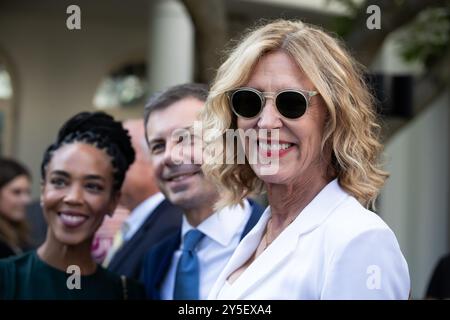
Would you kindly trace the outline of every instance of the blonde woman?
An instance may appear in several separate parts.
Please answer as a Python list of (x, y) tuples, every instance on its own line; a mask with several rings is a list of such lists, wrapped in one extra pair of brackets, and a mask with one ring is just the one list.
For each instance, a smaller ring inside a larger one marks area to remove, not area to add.
[[(360, 67), (334, 38), (318, 28), (298, 21), (278, 20), (252, 31), (235, 48), (219, 69), (202, 116), (207, 150), (217, 143), (223, 142), (227, 129), (242, 129), (238, 143), (246, 155), (246, 164), (226, 164), (223, 157), (231, 152), (211, 154), (203, 169), (223, 188), (224, 199), (218, 206), (237, 203), (251, 192), (267, 190), (269, 206), (258, 223), (241, 242), (211, 290), (209, 299), (407, 299), (410, 289), (408, 267), (394, 234), (378, 215), (367, 209), (373, 204), (387, 176), (377, 162), (381, 147), (377, 134), (379, 127), (376, 121), (372, 99), (364, 82)], [(250, 151), (257, 148), (257, 161), (250, 161)], [(248, 139), (248, 132), (255, 132), (257, 139)], [(216, 136), (207, 133), (218, 131), (222, 135)]]

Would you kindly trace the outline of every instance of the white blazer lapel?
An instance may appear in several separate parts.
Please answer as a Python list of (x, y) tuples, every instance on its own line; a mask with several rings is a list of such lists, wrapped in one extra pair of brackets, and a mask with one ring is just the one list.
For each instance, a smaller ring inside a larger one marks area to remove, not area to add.
[[(299, 241), (301, 241), (301, 236), (313, 230), (323, 223), (333, 210), (349, 196), (339, 187), (336, 179), (325, 187), (296, 218), (273, 242), (256, 260), (251, 263), (248, 267), (231, 285), (234, 299), (243, 299), (252, 288), (271, 276), (272, 272), (276, 272), (276, 268), (286, 259), (292, 256), (292, 252), (296, 250)], [(211, 290), (209, 299), (216, 299), (230, 274), (247, 262), (258, 246), (267, 223), (271, 215), (270, 207), (268, 207), (257, 224), (241, 242)]]
[[(292, 224), (285, 230), (256, 258), (232, 285), (232, 289), (236, 294), (236, 299), (241, 299), (250, 291), (262, 281), (271, 277), (271, 274), (277, 270), (281, 264), (292, 255), (293, 251), (296, 249), (299, 237), (298, 231), (292, 228), (294, 226)], [(258, 242), (250, 254), (253, 254), (262, 237), (260, 236), (257, 242)]]
[(249, 259), (256, 249), (260, 241), (262, 234), (263, 233), (268, 220), (270, 217), (270, 212), (269, 208), (267, 208), (256, 225), (254, 227), (241, 241), (233, 254), (213, 286), (209, 294), (208, 299), (216, 299), (221, 289), (225, 283), (230, 274), (243, 265)]

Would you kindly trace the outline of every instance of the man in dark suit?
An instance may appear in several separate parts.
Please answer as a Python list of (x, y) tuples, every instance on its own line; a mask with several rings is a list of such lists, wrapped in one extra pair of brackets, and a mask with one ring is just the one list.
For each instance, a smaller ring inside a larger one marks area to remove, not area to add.
[[(161, 294), (161, 289), (163, 282), (167, 276), (173, 262), (174, 255), (179, 249), (181, 242), (181, 229), (179, 231), (171, 234), (150, 249), (145, 257), (143, 271), (141, 278), (141, 282), (145, 283), (147, 298), (155, 300), (168, 299), (168, 297)], [(251, 207), (251, 214), (249, 219), (245, 225), (244, 229), (241, 233), (240, 240), (250, 231), (259, 219), (264, 209), (254, 201), (249, 200)], [(201, 299), (206, 299), (206, 295), (198, 297)]]
[(38, 199), (31, 202), (27, 207), (26, 211), (27, 219), (30, 225), (30, 239), (31, 237), (30, 249), (37, 248), (45, 241), (47, 229), (47, 224), (44, 217), (40, 203), (39, 199)]
[(113, 272), (138, 280), (140, 274), (144, 256), (149, 247), (156, 243), (169, 233), (178, 230), (181, 224), (181, 210), (165, 199), (156, 186), (153, 170), (148, 157), (148, 149), (144, 135), (144, 125), (142, 119), (124, 121), (124, 127), (129, 131), (136, 154), (136, 160), (128, 171), (121, 192), (120, 205), (130, 211), (130, 215), (124, 222), (114, 238), (113, 245), (102, 264)]
[(450, 253), (440, 258), (433, 272), (427, 289), (425, 299), (450, 299)]
[(170, 88), (152, 97), (145, 107), (144, 116), (146, 135), (156, 179), (160, 189), (169, 200), (183, 210), (183, 218), (181, 227), (149, 250), (145, 258), (141, 280), (145, 284), (148, 297), (152, 299), (206, 299), (212, 285), (231, 256), (240, 241), (257, 222), (263, 211), (259, 205), (252, 201), (246, 199), (242, 206), (231, 206), (215, 211), (214, 206), (220, 196), (214, 184), (204, 177), (201, 167), (203, 159), (201, 138), (196, 135), (194, 127), (199, 112), (204, 106), (208, 91), (206, 85), (196, 84), (185, 84)]

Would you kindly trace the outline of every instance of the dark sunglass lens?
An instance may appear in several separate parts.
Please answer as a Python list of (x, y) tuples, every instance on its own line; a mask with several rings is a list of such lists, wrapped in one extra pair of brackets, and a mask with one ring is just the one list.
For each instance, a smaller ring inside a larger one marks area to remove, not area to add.
[(279, 94), (276, 99), (276, 105), (280, 113), (285, 117), (291, 119), (295, 119), (301, 117), (305, 113), (307, 105), (307, 101), (305, 97), (301, 93), (292, 91), (287, 91)]
[(261, 100), (258, 94), (252, 91), (248, 90), (240, 90), (235, 92), (232, 96), (231, 101), (232, 106), (234, 110), (238, 115), (243, 117), (250, 118), (255, 117), (260, 112), (261, 106)]

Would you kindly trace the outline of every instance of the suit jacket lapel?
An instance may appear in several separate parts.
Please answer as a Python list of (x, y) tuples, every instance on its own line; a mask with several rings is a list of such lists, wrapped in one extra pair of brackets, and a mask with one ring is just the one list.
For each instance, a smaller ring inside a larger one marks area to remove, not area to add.
[[(248, 235), (248, 239), (246, 239), (246, 246), (237, 246), (243, 248), (243, 249), (233, 254), (231, 259), (227, 264), (224, 271), (230, 269), (231, 271), (235, 270), (246, 262), (254, 251), (259, 242), (259, 240), (264, 229), (260, 230), (259, 226), (263, 225), (263, 228), (267, 222), (268, 216), (264, 214), (266, 211), (254, 201), (248, 198), (248, 200), (252, 208), (252, 211), (249, 219), (243, 231), (241, 236), (241, 240)], [(223, 275), (227, 272), (222, 272), (221, 275)]]
[[(254, 252), (259, 243), (266, 224), (270, 216), (270, 212), (267, 208), (256, 225), (246, 236), (240, 243), (217, 280), (210, 293), (212, 299), (216, 299), (220, 289), (224, 284), (230, 274), (243, 265), (251, 256)], [(235, 281), (238, 281), (242, 276), (241, 276)]]
[(161, 242), (152, 249), (152, 257), (151, 261), (155, 264), (155, 270), (154, 275), (152, 278), (152, 298), (157, 300), (161, 300), (161, 294), (160, 290), (162, 282), (167, 274), (174, 253), (178, 248), (180, 244), (181, 240), (181, 231), (180, 231), (169, 237), (168, 239)]
[[(296, 250), (298, 243), (303, 235), (313, 230), (323, 223), (336, 207), (340, 205), (348, 196), (340, 187), (335, 179), (323, 189), (304, 209), (298, 216), (274, 241), (257, 259), (253, 261), (243, 273), (237, 278), (233, 284), (233, 292), (237, 295), (233, 298), (242, 299), (245, 294), (260, 282), (271, 275), (272, 272), (287, 258), (291, 256), (292, 252)], [(243, 265), (252, 255), (255, 251), (261, 239), (267, 223), (271, 214), (268, 207), (256, 225), (241, 242), (213, 288), (211, 297), (217, 296), (218, 292), (230, 274)]]
[[(239, 299), (260, 282), (271, 275), (285, 259), (289, 258), (296, 249), (300, 236), (315, 227), (309, 223), (302, 223), (300, 215), (298, 219), (290, 225), (276, 238), (274, 242), (261, 253), (233, 283), (233, 292), (237, 295), (232, 298)], [(270, 216), (270, 209), (267, 209), (258, 223), (241, 242), (225, 269), (219, 282), (221, 287), (230, 274), (242, 266), (254, 253), (260, 242)]]
[[(297, 246), (299, 235), (298, 230), (291, 225), (283, 231), (283, 233), (258, 256), (256, 260), (253, 261), (239, 278), (233, 284), (236, 294), (237, 294), (236, 299), (240, 299), (242, 295), (249, 291), (261, 281), (276, 271), (279, 265), (283, 263), (284, 260), (290, 257)], [(258, 230), (258, 236), (255, 235), (247, 241), (247, 238), (243, 240), (248, 249), (243, 251), (242, 258), (243, 263), (233, 269), (235, 270), (241, 266), (250, 258), (255, 251), (259, 243), (265, 228), (266, 224), (265, 222), (261, 229)]]
[(256, 225), (264, 211), (264, 209), (251, 199), (248, 199), (249, 202), (251, 206), (252, 210), (250, 217), (242, 233), (240, 241), (241, 240), (242, 240), (255, 225)]
[(136, 232), (131, 239), (125, 242), (121, 248), (117, 252), (111, 261), (110, 268), (112, 268), (116, 265), (120, 265), (122, 262), (126, 262), (126, 258), (129, 254), (133, 252), (133, 248), (138, 245), (147, 232), (147, 231), (155, 222), (160, 220), (160, 216), (165, 212), (168, 201), (164, 199), (154, 210), (151, 215), (151, 216), (146, 219), (142, 225)]

